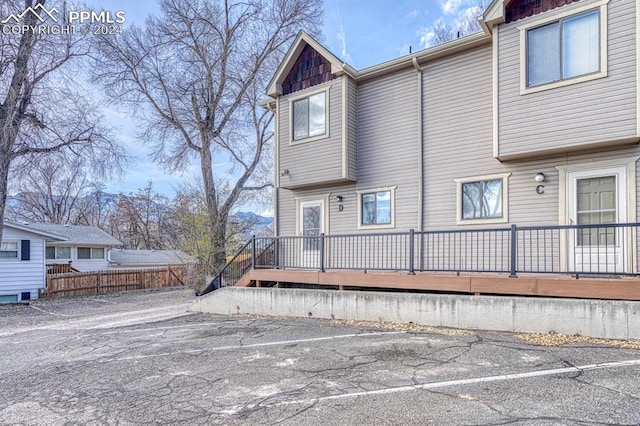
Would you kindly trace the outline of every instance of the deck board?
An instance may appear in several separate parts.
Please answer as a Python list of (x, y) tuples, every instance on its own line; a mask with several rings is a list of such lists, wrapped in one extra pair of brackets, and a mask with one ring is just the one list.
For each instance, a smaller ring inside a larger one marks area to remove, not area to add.
[(622, 300), (640, 300), (640, 278), (609, 279), (587, 278), (576, 279), (570, 276), (521, 276), (517, 278), (510, 278), (506, 275), (494, 274), (465, 274), (419, 273), (412, 275), (402, 272), (328, 271), (324, 272), (299, 270), (266, 270), (256, 269), (250, 271), (238, 282), (237, 286), (251, 286), (258, 282), (273, 282), (303, 284), (344, 287), (357, 287), (363, 289), (378, 289), (382, 288), (412, 290), (480, 294), (495, 294), (552, 297), (565, 297)]

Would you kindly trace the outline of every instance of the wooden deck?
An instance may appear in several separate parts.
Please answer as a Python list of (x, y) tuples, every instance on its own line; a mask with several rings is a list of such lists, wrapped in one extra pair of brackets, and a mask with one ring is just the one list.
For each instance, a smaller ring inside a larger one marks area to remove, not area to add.
[(522, 275), (517, 278), (510, 278), (506, 275), (494, 274), (467, 274), (421, 273), (410, 275), (405, 272), (396, 272), (325, 271), (254, 269), (245, 274), (236, 284), (236, 286), (260, 286), (264, 282), (289, 283), (328, 286), (336, 286), (340, 291), (346, 287), (364, 289), (396, 289), (475, 294), (496, 294), (530, 296), (625, 300), (640, 300), (640, 277), (610, 278), (583, 278), (577, 279), (571, 276), (553, 275)]

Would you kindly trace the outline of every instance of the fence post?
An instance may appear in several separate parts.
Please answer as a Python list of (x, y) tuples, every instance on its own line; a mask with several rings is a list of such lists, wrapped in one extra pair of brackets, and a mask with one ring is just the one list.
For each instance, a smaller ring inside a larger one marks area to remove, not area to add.
[(408, 274), (411, 275), (415, 275), (414, 264), (414, 255), (415, 251), (414, 244), (414, 237), (415, 233), (414, 229), (410, 229), (409, 232), (409, 269)]
[(275, 237), (274, 250), (274, 269), (279, 269), (279, 238), (277, 237)]
[(320, 251), (320, 255), (319, 264), (320, 262), (319, 268), (320, 272), (325, 272), (324, 266), (325, 262), (325, 255), (324, 251), (325, 239), (325, 234), (321, 232), (320, 237), (320, 248), (319, 246)]
[(253, 235), (251, 241), (251, 268), (252, 270), (255, 269), (256, 263), (256, 239), (255, 235)]
[(517, 278), (516, 270), (517, 260), (517, 227), (514, 223), (511, 227), (511, 239), (510, 262), (510, 273), (509, 278)]

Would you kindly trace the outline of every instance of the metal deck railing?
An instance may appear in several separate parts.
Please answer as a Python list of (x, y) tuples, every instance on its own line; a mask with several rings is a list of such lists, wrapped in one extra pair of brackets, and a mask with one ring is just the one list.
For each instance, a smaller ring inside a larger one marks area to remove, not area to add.
[(448, 272), (503, 273), (515, 278), (521, 273), (544, 274), (569, 274), (578, 278), (582, 275), (605, 276), (638, 275), (638, 223), (617, 223), (604, 225), (512, 226), (502, 228), (403, 232), (308, 236), (253, 237), (218, 274), (212, 282), (214, 288), (235, 284), (249, 269), (284, 269), (327, 270), (404, 271), (411, 275), (417, 272)]

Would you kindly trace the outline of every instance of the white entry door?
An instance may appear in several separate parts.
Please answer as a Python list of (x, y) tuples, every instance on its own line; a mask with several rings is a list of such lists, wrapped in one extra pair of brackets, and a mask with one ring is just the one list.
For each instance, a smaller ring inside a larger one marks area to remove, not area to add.
[[(627, 222), (626, 177), (626, 166), (606, 169), (568, 173), (568, 223), (579, 225), (603, 225)], [(631, 272), (628, 257), (630, 253), (628, 229), (601, 226), (599, 227), (570, 230), (568, 234), (568, 264), (571, 272), (592, 273), (614, 273)]]
[(300, 202), (299, 207), (299, 218), (300, 234), (304, 237), (300, 245), (301, 261), (301, 267), (315, 269), (320, 267), (320, 236), (324, 231), (324, 200), (315, 200)]

